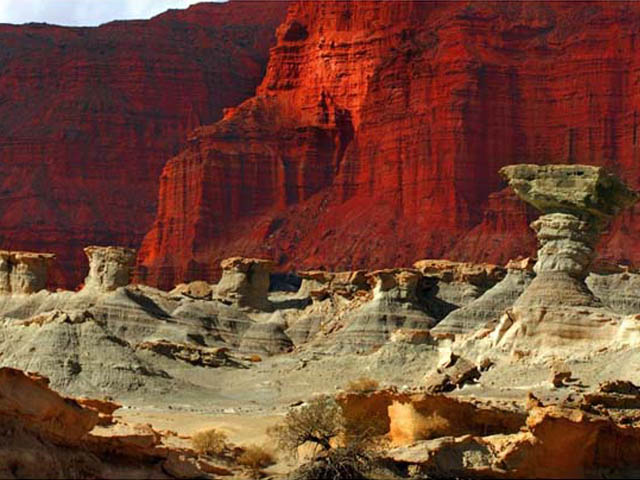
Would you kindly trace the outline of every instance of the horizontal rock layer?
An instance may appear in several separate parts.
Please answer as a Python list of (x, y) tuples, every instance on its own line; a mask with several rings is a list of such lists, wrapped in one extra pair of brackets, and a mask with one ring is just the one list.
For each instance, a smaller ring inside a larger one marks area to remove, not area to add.
[(166, 160), (177, 153), (191, 128), (220, 120), (224, 108), (234, 106), (253, 94), (264, 73), (275, 30), (286, 14), (286, 2), (244, 2), (204, 3), (185, 10), (173, 10), (147, 21), (112, 22), (96, 28), (71, 28), (40, 24), (0, 25), (0, 248), (55, 252), (61, 267), (52, 279), (60, 286), (73, 288), (81, 282), (85, 263), (82, 248), (93, 243), (137, 246), (154, 220), (159, 176)]
[[(364, 2), (298, 2), (279, 29), (265, 77), (255, 97), (230, 110), (220, 122), (194, 131), (182, 152), (168, 162), (161, 176), (159, 206), (154, 226), (145, 239), (139, 255), (140, 279), (164, 287), (199, 277), (209, 280), (219, 276), (218, 260), (235, 253), (273, 257), (283, 267), (341, 269), (375, 268), (404, 265), (426, 257), (501, 263), (519, 254), (530, 255), (536, 246), (528, 226), (533, 213), (508, 193), (497, 172), (501, 166), (514, 163), (587, 163), (609, 167), (633, 187), (638, 187), (638, 110), (640, 87), (634, 80), (639, 64), (636, 53), (640, 6), (633, 2)], [(640, 260), (640, 251), (632, 239), (637, 235), (636, 208), (613, 225), (604, 258), (628, 262)]]

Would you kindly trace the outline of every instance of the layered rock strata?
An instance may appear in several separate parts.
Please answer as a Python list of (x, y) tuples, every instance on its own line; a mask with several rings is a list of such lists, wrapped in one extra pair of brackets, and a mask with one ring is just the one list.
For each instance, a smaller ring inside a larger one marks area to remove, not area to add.
[(541, 166), (524, 164), (504, 167), (500, 172), (517, 194), (525, 201), (544, 214), (530, 226), (536, 232), (539, 242), (538, 259), (534, 268), (536, 277), (517, 302), (516, 306), (534, 306), (538, 305), (557, 306), (601, 306), (600, 301), (593, 296), (584, 282), (596, 252), (596, 245), (602, 231), (616, 214), (635, 203), (639, 197), (617, 178), (599, 167), (576, 165), (553, 165)]
[(640, 312), (640, 274), (631, 272), (623, 272), (625, 273), (599, 274), (592, 273), (586, 280), (588, 287), (603, 303), (607, 308), (621, 315), (629, 315)]
[(84, 288), (106, 291), (112, 291), (120, 287), (128, 286), (130, 282), (135, 261), (136, 250), (123, 247), (115, 247), (111, 246), (105, 247), (91, 246), (84, 249), (86, 255), (89, 261), (89, 271), (84, 284)]
[(419, 296), (420, 284), (423, 280), (423, 276), (417, 269), (385, 269), (372, 272), (366, 275), (374, 285), (371, 299), (344, 316), (345, 327), (339, 331), (335, 337), (331, 339), (332, 349), (357, 351), (364, 352), (379, 347), (388, 341), (393, 332), (401, 328), (419, 330), (427, 330), (435, 325), (436, 321), (430, 313), (427, 305), (423, 304)]
[(436, 333), (445, 333), (462, 334), (471, 332), (483, 326), (488, 322), (498, 320), (504, 312), (514, 304), (530, 284), (535, 276), (530, 264), (518, 265), (514, 262), (507, 265), (507, 275), (492, 288), (488, 290), (478, 298), (448, 314), (432, 331)]
[(54, 254), (23, 252), (0, 251), (0, 292), (4, 293), (25, 294), (32, 294), (44, 289), (48, 283), (48, 274), (55, 258)]
[(0, 26), (0, 187), (0, 247), (13, 250), (51, 251), (57, 255), (60, 265), (52, 279), (55, 286), (73, 289), (83, 280), (84, 246), (94, 244), (138, 246), (153, 221), (162, 168), (168, 159), (180, 151), (191, 129), (220, 120), (226, 107), (232, 107), (251, 96), (262, 79), (277, 26), (284, 20), (289, 2), (268, 2), (246, 1), (202, 3), (183, 10), (172, 10), (148, 20), (116, 21), (92, 28), (34, 24)]
[(426, 280), (423, 294), (429, 303), (431, 311), (436, 319), (441, 320), (451, 313), (472, 303), (504, 278), (506, 272), (503, 267), (491, 264), (475, 264), (445, 260), (426, 259), (416, 262), (413, 266), (423, 274), (425, 278), (433, 280), (430, 285)]
[[(212, 282), (219, 273), (209, 268), (231, 251), (246, 255), (266, 255), (287, 269), (369, 270), (394, 265), (409, 265), (423, 257), (503, 263), (519, 255), (531, 255), (536, 242), (528, 227), (534, 212), (508, 191), (496, 171), (502, 166), (515, 163), (585, 163), (608, 166), (638, 187), (638, 110), (640, 87), (634, 80), (640, 64), (634, 51), (640, 26), (640, 5), (633, 2), (427, 2), (417, 1), (297, 2), (280, 28), (265, 77), (254, 98), (229, 111), (219, 123), (197, 130), (183, 150), (168, 162), (162, 176), (157, 220), (143, 243), (139, 258), (148, 282), (165, 288), (197, 276)], [(610, 240), (601, 250), (612, 260), (639, 260), (637, 209), (612, 224)]]

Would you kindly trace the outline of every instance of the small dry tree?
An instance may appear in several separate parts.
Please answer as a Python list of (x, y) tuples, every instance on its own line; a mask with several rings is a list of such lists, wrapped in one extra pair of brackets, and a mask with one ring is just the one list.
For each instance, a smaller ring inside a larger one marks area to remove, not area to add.
[(332, 397), (320, 397), (301, 407), (290, 410), (282, 423), (270, 428), (268, 432), (271, 437), (275, 439), (281, 449), (296, 454), (298, 447), (310, 442), (325, 451), (331, 449), (331, 441), (343, 432), (343, 420), (341, 408)]
[(373, 431), (363, 420), (349, 421), (345, 419), (341, 408), (333, 397), (321, 397), (300, 408), (290, 410), (282, 423), (270, 429), (269, 433), (277, 442), (280, 448), (290, 453), (297, 454), (298, 447), (308, 443), (313, 444), (320, 449), (312, 461), (300, 467), (293, 477), (297, 480), (317, 480), (321, 479), (344, 480), (364, 477), (363, 473), (370, 469), (375, 460), (371, 448)]

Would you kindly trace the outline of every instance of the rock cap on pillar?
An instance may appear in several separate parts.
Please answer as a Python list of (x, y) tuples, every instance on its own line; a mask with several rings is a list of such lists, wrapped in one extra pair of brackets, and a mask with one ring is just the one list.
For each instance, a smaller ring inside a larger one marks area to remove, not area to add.
[(595, 257), (597, 243), (601, 232), (611, 219), (623, 209), (632, 206), (638, 199), (638, 193), (628, 188), (621, 180), (601, 167), (582, 165), (536, 165), (522, 164), (504, 167), (499, 171), (520, 198), (542, 212), (542, 216), (531, 224), (537, 235), (539, 246), (535, 267), (536, 277), (518, 300), (515, 306), (601, 306), (601, 302), (590, 292), (584, 280)]
[(216, 288), (217, 296), (231, 300), (240, 307), (247, 307), (260, 310), (269, 310), (271, 307), (268, 297), (270, 274), (275, 267), (275, 263), (270, 260), (256, 258), (233, 257), (223, 260), (220, 264), (223, 271), (222, 277)]
[(0, 293), (32, 294), (45, 289), (48, 277), (48, 272), (55, 259), (55, 254), (17, 251), (12, 251), (0, 250)]
[(93, 288), (104, 291), (112, 291), (129, 284), (136, 256), (136, 251), (130, 248), (111, 246), (90, 246), (83, 249), (89, 261), (89, 273), (85, 280), (85, 288)]
[(601, 167), (585, 165), (549, 165), (519, 164), (503, 167), (500, 171), (501, 176), (506, 179), (511, 187), (520, 198), (544, 214), (559, 213), (573, 214), (581, 218), (588, 216), (607, 221), (624, 209), (633, 205), (639, 198), (638, 193), (630, 189), (617, 177)]

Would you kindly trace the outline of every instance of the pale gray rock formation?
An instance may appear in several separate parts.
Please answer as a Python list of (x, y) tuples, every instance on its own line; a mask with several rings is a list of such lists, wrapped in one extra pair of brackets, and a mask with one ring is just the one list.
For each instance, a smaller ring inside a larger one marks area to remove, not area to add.
[(432, 333), (445, 333), (462, 334), (471, 332), (483, 326), (488, 322), (493, 320), (497, 321), (503, 313), (515, 303), (534, 278), (533, 271), (511, 268), (504, 279), (477, 299), (459, 309), (452, 312), (448, 315), (432, 329)]
[(592, 294), (584, 282), (595, 255), (595, 248), (601, 231), (618, 212), (636, 202), (639, 194), (630, 190), (618, 179), (600, 167), (577, 165), (530, 165), (524, 164), (505, 167), (499, 172), (522, 199), (542, 212), (542, 216), (532, 224), (539, 241), (538, 260), (534, 268), (537, 276), (516, 303), (517, 306), (601, 306), (601, 302)]
[(454, 311), (467, 305), (476, 300), (505, 277), (506, 271), (503, 267), (492, 264), (475, 264), (445, 260), (426, 259), (415, 262), (414, 267), (424, 275), (423, 287), (420, 294), (429, 305), (430, 312), (436, 319), (441, 320)]
[(135, 262), (135, 250), (129, 248), (108, 246), (107, 247), (91, 246), (84, 249), (86, 255), (89, 261), (89, 273), (85, 280), (84, 288), (105, 291), (111, 291), (129, 284), (133, 267)]
[(640, 274), (628, 272), (608, 274), (590, 274), (586, 281), (589, 288), (602, 302), (609, 309), (619, 314), (626, 315), (636, 314), (640, 313)]
[(0, 293), (9, 294), (33, 294), (46, 288), (48, 272), (55, 258), (54, 254), (13, 251), (3, 251), (0, 251)]
[(419, 285), (423, 278), (422, 274), (418, 270), (412, 269), (385, 269), (368, 273), (369, 278), (374, 285), (372, 299), (343, 317), (345, 326), (337, 335), (330, 340), (333, 344), (331, 350), (344, 350), (358, 352), (365, 352), (382, 345), (388, 341), (393, 332), (401, 328), (422, 330), (431, 328), (435, 325), (436, 321), (429, 312), (428, 308), (421, 303), (418, 294)]
[(270, 278), (274, 263), (269, 260), (237, 257), (233, 257), (221, 261), (222, 277), (215, 290), (215, 295), (219, 298), (228, 302), (240, 308), (246, 308), (258, 310), (269, 311), (273, 308), (268, 298)]
[(250, 353), (272, 355), (290, 351), (294, 348), (294, 343), (285, 331), (287, 327), (285, 319), (281, 316), (280, 312), (276, 312), (267, 322), (255, 322), (244, 332), (239, 346), (239, 350), (244, 353)]
[(519, 165), (505, 168), (500, 171), (522, 198), (545, 213), (531, 225), (538, 235), (540, 249), (535, 267), (536, 277), (510, 309), (506, 311), (497, 324), (479, 332), (465, 344), (468, 351), (483, 353), (491, 351), (493, 356), (504, 352), (514, 358), (553, 358), (561, 352), (563, 358), (585, 359), (597, 351), (636, 348), (640, 341), (640, 326), (635, 316), (622, 316), (609, 309), (590, 291), (585, 282), (594, 254), (595, 245), (601, 230), (616, 213), (635, 202), (638, 196), (601, 168), (576, 165), (559, 165), (551, 166)]

